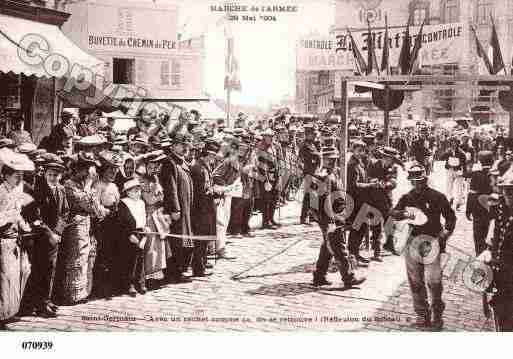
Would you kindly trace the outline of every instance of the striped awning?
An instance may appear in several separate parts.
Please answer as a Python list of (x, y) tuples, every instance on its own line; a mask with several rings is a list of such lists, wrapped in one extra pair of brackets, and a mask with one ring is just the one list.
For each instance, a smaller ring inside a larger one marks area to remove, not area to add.
[(70, 40), (57, 26), (0, 14), (0, 72), (7, 73), (23, 74), (27, 76), (67, 78), (79, 77), (79, 72), (72, 71), (75, 65), (88, 69), (94, 74), (103, 76), (104, 66), (102, 61), (88, 54)]

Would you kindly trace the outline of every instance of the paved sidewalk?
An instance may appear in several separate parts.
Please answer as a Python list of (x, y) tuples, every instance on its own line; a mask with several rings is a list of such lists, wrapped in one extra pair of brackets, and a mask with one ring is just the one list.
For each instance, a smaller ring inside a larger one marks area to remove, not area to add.
[[(402, 257), (387, 255), (382, 263), (374, 263), (361, 274), (367, 274), (368, 280), (359, 289), (343, 290), (338, 273), (330, 273), (329, 278), (335, 283), (330, 287), (316, 288), (311, 285), (312, 273), (321, 243), (321, 235), (317, 226), (296, 225), (300, 208), (297, 202), (281, 209), (284, 226), (277, 231), (257, 230), (255, 238), (233, 239), (229, 247), (230, 253), (238, 258), (234, 261), (218, 261), (213, 276), (196, 280), (188, 284), (170, 285), (135, 298), (122, 296), (107, 300), (94, 300), (84, 304), (59, 308), (59, 317), (54, 319), (27, 317), (8, 325), (8, 329), (19, 331), (196, 331), (296, 331), (301, 330), (324, 331), (400, 331), (413, 330), (414, 315)], [(466, 288), (460, 275), (473, 252), (471, 224), (459, 213), (457, 229), (448, 247), (449, 260), (444, 280), (444, 299), (447, 305), (445, 315), (446, 331), (472, 331), (491, 330), (491, 323), (483, 317), (480, 295)], [(256, 227), (261, 216), (251, 219)]]

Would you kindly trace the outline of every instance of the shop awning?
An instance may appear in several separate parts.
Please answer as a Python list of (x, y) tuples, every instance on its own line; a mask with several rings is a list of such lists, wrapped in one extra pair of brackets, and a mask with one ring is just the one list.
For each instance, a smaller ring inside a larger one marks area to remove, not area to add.
[[(0, 71), (6, 73), (12, 72), (16, 74), (33, 75), (39, 77), (73, 77), (72, 69), (74, 65), (79, 65), (88, 69), (95, 74), (103, 75), (103, 62), (88, 54), (70, 40), (57, 26), (0, 14)], [(69, 67), (66, 75), (61, 75), (59, 64)], [(44, 61), (49, 58), (56, 61)]]
[(173, 104), (183, 107), (189, 111), (194, 109), (198, 111), (201, 115), (201, 119), (211, 119), (209, 120), (226, 119), (226, 113), (218, 106), (212, 101), (202, 101), (186, 102), (174, 101)]

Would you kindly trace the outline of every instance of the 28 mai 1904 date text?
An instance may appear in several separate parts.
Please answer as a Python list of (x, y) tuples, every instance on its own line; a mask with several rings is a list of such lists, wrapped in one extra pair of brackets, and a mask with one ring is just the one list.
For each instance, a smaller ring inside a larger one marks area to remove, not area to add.
[(54, 349), (54, 345), (52, 341), (23, 341), (21, 344), (21, 349), (26, 350), (50, 350)]

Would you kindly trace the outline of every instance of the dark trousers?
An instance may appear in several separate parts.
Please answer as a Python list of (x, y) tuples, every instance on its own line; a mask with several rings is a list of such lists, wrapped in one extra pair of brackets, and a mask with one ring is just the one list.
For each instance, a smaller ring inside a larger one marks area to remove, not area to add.
[(145, 283), (144, 254), (144, 250), (139, 248), (137, 244), (129, 243), (127, 250), (127, 287), (131, 285), (136, 285), (143, 286)]
[(192, 266), (193, 274), (196, 275), (204, 274), (206, 269), (207, 259), (207, 250), (209, 242), (205, 241), (194, 241), (194, 246), (192, 260)]
[(475, 248), (476, 256), (482, 253), (487, 248), (486, 239), (489, 229), (490, 221), (488, 217), (473, 216), (473, 232)]
[(255, 199), (251, 198), (246, 200), (247, 202), (243, 209), (242, 221), (241, 226), (241, 233), (245, 234), (250, 232), (250, 229), (249, 222), (251, 218), (254, 204), (254, 200)]
[(300, 222), (306, 222), (307, 219), (309, 215), (310, 209), (310, 200), (309, 193), (307, 192), (305, 192), (303, 197), (301, 213), (300, 218)]
[(177, 240), (171, 237), (169, 244), (171, 249), (172, 256), (167, 259), (167, 264), (166, 275), (168, 279), (176, 279), (181, 277), (184, 272), (186, 272), (191, 262), (193, 252), (193, 248), (183, 247), (181, 240)]
[(23, 299), (22, 306), (26, 308), (37, 308), (41, 307), (46, 303), (51, 301), (56, 270), (56, 265), (59, 245), (51, 241), (47, 233), (42, 233), (40, 237), (36, 238), (32, 247), (30, 256), (31, 264), (31, 271)]
[(331, 259), (334, 257), (342, 279), (344, 282), (352, 276), (352, 271), (349, 259), (349, 255), (346, 244), (345, 231), (343, 228), (337, 228), (334, 232), (327, 234), (327, 227), (321, 225), (321, 229), (323, 237), (323, 243), (320, 248), (319, 256), (316, 265), (316, 269), (314, 273), (314, 278), (324, 278), (327, 274)]
[(231, 209), (230, 222), (228, 228), (228, 232), (234, 234), (247, 233), (247, 228), (249, 224), (250, 199), (239, 198), (233, 197), (231, 204)]
[(266, 192), (264, 191), (262, 198), (263, 225), (271, 224), (274, 220), (274, 215), (276, 208), (277, 200), (278, 196), (277, 191), (274, 190)]
[(349, 249), (349, 253), (355, 256), (358, 256), (360, 248), (363, 238), (367, 232), (368, 230), (368, 224), (363, 222), (358, 230), (351, 228), (349, 236), (349, 240), (348, 245)]
[(103, 222), (99, 224), (95, 231), (95, 237), (97, 240), (97, 252), (93, 275), (93, 292), (101, 296), (107, 296), (119, 290), (124, 290), (120, 287), (121, 277), (121, 271), (119, 257), (115, 254), (120, 252), (119, 247), (119, 241), (116, 232), (118, 229), (115, 217), (109, 215)]

